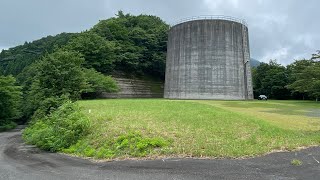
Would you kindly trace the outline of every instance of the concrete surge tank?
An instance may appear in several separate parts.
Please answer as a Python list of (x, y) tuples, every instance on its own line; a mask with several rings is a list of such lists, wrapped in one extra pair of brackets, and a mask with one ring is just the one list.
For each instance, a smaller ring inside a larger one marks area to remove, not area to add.
[(210, 99), (233, 100), (242, 100), (253, 99), (253, 94), (251, 73), (250, 60), (248, 29), (245, 21), (230, 17), (220, 16), (207, 16), (183, 20), (172, 27), (169, 32), (167, 52), (165, 86), (164, 97), (171, 99)]

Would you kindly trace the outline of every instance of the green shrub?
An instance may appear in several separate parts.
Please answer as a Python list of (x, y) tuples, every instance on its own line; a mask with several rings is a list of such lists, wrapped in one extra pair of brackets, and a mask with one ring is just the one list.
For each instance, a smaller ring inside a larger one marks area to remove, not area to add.
[(67, 148), (76, 143), (82, 137), (88, 133), (90, 127), (90, 123), (88, 118), (82, 113), (78, 105), (69, 101), (42, 119), (35, 120), (23, 133), (23, 137), (27, 143), (33, 144), (44, 150), (48, 150), (53, 152), (63, 150), (61, 149)]
[(97, 145), (93, 145), (86, 141), (80, 141), (74, 145), (67, 149), (64, 149), (63, 152), (68, 153), (89, 157), (94, 157), (100, 159), (110, 159), (114, 157), (124, 157), (128, 156), (133, 157), (145, 157), (145, 156), (157, 154), (156, 152), (160, 152), (161, 148), (169, 146), (171, 142), (162, 138), (158, 137), (152, 137), (154, 138), (146, 137), (142, 136), (140, 132), (129, 132), (119, 136), (115, 138), (111, 138), (101, 144)]
[(8, 130), (15, 128), (17, 124), (15, 122), (9, 121), (7, 122), (2, 123), (2, 125), (0, 125), (0, 132)]
[(15, 127), (15, 125), (14, 121), (20, 118), (21, 114), (19, 108), (21, 101), (21, 88), (20, 86), (16, 86), (16, 79), (12, 76), (0, 76), (0, 131), (11, 129)]
[(291, 161), (291, 165), (297, 166), (301, 166), (303, 164), (300, 160), (296, 159), (294, 159)]
[(51, 112), (55, 112), (54, 111), (65, 103), (69, 101), (68, 95), (63, 95), (59, 97), (56, 97), (58, 96), (45, 98), (40, 102), (39, 101), (39, 106), (34, 112), (32, 116), (32, 119), (41, 119), (45, 117), (51, 113)]
[(24, 73), (29, 78), (19, 78), (20, 83), (23, 84), (24, 100), (23, 109), (24, 117), (29, 120), (35, 113), (37, 118), (42, 118), (50, 113), (54, 109), (62, 105), (65, 99), (75, 101), (79, 99), (82, 91), (87, 85), (82, 68), (84, 61), (81, 54), (74, 52), (58, 50), (52, 54), (48, 54), (41, 59), (32, 64)]
[(141, 137), (143, 136), (139, 133), (135, 132), (130, 132), (130, 133), (119, 136), (116, 140), (112, 148), (119, 154), (127, 154), (131, 156), (135, 156), (139, 157), (141, 156), (145, 156), (155, 149), (169, 145), (169, 142), (168, 142), (162, 138), (158, 137), (152, 138)]
[(96, 93), (103, 92), (117, 92), (119, 89), (116, 83), (110, 76), (106, 76), (99, 72), (93, 69), (86, 69), (84, 67), (83, 71), (88, 85), (88, 87), (82, 91), (85, 92), (98, 92)]

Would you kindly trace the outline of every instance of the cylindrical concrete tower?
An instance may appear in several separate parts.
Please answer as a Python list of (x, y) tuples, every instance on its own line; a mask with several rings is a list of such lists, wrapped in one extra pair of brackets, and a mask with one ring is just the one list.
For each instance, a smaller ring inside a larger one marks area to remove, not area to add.
[(169, 32), (166, 67), (165, 88), (164, 97), (172, 99), (209, 99), (238, 100), (253, 99), (252, 81), (251, 74), (248, 29), (246, 23), (242, 20), (234, 18), (222, 16), (207, 16), (184, 20), (171, 28)]

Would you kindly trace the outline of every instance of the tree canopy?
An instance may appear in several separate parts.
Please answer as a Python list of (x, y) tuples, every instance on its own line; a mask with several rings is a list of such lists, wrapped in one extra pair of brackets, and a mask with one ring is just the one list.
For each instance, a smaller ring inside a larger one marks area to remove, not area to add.
[(314, 99), (318, 100), (320, 96), (320, 53), (319, 51), (313, 55), (311, 59), (296, 60), (292, 63), (286, 66), (279, 64), (274, 60), (272, 60), (268, 63), (262, 63), (258, 66), (253, 69), (253, 85), (254, 93), (256, 97), (261, 94), (265, 94), (271, 98), (278, 99)]
[(317, 99), (317, 101), (320, 96), (320, 62), (315, 60), (315, 59), (319, 59), (317, 58), (311, 58), (313, 59), (309, 60), (296, 61), (292, 64), (288, 66), (292, 73), (292, 81), (288, 86), (288, 88), (292, 89), (293, 91), (308, 95)]
[(124, 14), (120, 10), (116, 17), (101, 21), (90, 30), (91, 31), (96, 33), (106, 40), (115, 44), (115, 70), (133, 74), (147, 74), (164, 79), (166, 51), (166, 45), (169, 26), (163, 21), (159, 17), (147, 15), (134, 16), (129, 14)]
[(84, 60), (81, 53), (74, 51), (66, 51), (62, 49), (47, 55), (35, 63), (33, 65), (26, 74), (32, 74), (31, 78), (25, 80), (24, 84), (25, 104), (24, 106), (25, 110), (25, 115), (28, 117), (32, 115), (37, 110), (38, 110), (45, 115), (49, 113), (53, 107), (54, 109), (60, 106), (64, 102), (69, 99), (73, 101), (80, 99), (82, 93), (99, 91), (112, 92), (117, 91), (117, 87), (114, 81), (110, 78), (99, 73), (92, 69), (90, 70), (82, 67)]
[(78, 36), (74, 38), (64, 47), (66, 50), (77, 51), (83, 55), (84, 59), (83, 66), (87, 68), (93, 68), (100, 72), (106, 73), (110, 74), (113, 70), (114, 66), (113, 62), (115, 61), (115, 44), (112, 42), (107, 41), (103, 38), (95, 33), (91, 32), (85, 32), (78, 35)]
[(11, 121), (14, 121), (20, 117), (20, 111), (21, 91), (21, 87), (16, 85), (15, 83), (16, 79), (12, 76), (0, 76), (0, 129), (1, 131), (1, 127), (7, 124)]
[(287, 99), (289, 95), (290, 97), (290, 92), (287, 88), (286, 85), (288, 85), (288, 75), (285, 67), (273, 60), (272, 60), (268, 63), (262, 63), (258, 66), (255, 68), (253, 68), (253, 85), (255, 97), (256, 97), (261, 94), (267, 95), (269, 98), (282, 99)]
[(147, 75), (157, 78), (164, 79), (166, 51), (167, 33), (170, 26), (163, 21), (159, 17), (147, 15), (140, 15), (136, 16), (119, 11), (117, 16), (106, 20), (102, 20), (91, 29), (80, 33), (64, 33), (54, 36), (49, 36), (33, 42), (27, 42), (23, 45), (5, 50), (0, 53), (0, 73), (7, 75), (11, 74), (15, 76), (19, 75), (26, 68), (34, 62), (47, 54), (53, 53), (61, 48), (70, 51), (76, 51), (82, 54), (84, 59), (83, 66), (87, 68), (93, 68), (98, 71), (105, 74), (111, 74), (119, 72), (130, 75)]
[(78, 34), (74, 33), (62, 33), (55, 36), (48, 36), (32, 42), (25, 42), (25, 44), (8, 49), (10, 50), (5, 50), (1, 51), (0, 56), (0, 74), (8, 75), (12, 75), (16, 76), (22, 72), (24, 68), (30, 65), (34, 62), (39, 59), (47, 53), (51, 53), (57, 49), (67, 44), (68, 41)]

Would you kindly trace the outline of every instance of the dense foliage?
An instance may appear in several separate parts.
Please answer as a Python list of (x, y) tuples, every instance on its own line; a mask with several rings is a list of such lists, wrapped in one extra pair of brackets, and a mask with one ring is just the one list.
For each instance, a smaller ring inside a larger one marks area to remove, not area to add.
[(146, 15), (133, 16), (129, 14), (124, 14), (120, 11), (116, 17), (101, 21), (90, 30), (96, 33), (107, 40), (109, 42), (115, 43), (115, 70), (119, 71), (123, 71), (127, 73), (140, 74), (148, 74), (157, 77), (164, 78), (165, 67), (166, 45), (169, 26), (158, 17), (154, 16)]
[(63, 33), (55, 36), (50, 36), (42, 38), (42, 39), (31, 42), (27, 42), (23, 45), (18, 46), (7, 50), (3, 50), (0, 54), (0, 74), (2, 73), (6, 75), (10, 75), (10, 74), (15, 76), (22, 72), (24, 68), (30, 65), (34, 62), (39, 59), (47, 53), (51, 53), (56, 50), (56, 49), (65, 45), (69, 42), (70, 39), (78, 34), (67, 33)]
[(303, 98), (306, 95), (310, 97), (315, 98), (317, 101), (320, 96), (320, 61), (316, 61), (312, 59), (313, 60), (309, 60), (297, 61), (295, 62), (289, 66), (287, 67), (291, 70), (292, 76), (291, 74), (293, 80), (288, 86), (288, 88), (292, 89), (295, 93), (296, 92), (303, 94)]
[(32, 65), (29, 69), (24, 72), (33, 76), (23, 80), (25, 103), (24, 101), (25, 114), (25, 118), (33, 117), (30, 126), (24, 132), (23, 136), (27, 143), (34, 144), (43, 149), (53, 151), (58, 151), (76, 143), (79, 139), (87, 133), (90, 125), (87, 117), (82, 114), (78, 106), (71, 102), (78, 100), (83, 92), (90, 92), (101, 91), (112, 92), (117, 91), (117, 87), (114, 81), (110, 78), (99, 73), (92, 69), (87, 69), (82, 66), (84, 59), (80, 53), (73, 51), (66, 51), (62, 49), (47, 55)]
[(86, 83), (87, 83), (86, 87), (83, 91), (83, 93), (92, 93), (94, 92), (98, 93), (105, 92), (116, 92), (118, 91), (118, 87), (115, 82), (110, 76), (106, 76), (99, 72), (98, 72), (93, 69), (89, 69), (83, 68), (83, 72), (86, 79)]
[(20, 106), (21, 96), (21, 88), (15, 84), (15, 78), (11, 76), (0, 76), (0, 131), (12, 128), (15, 126), (14, 121), (18, 119), (20, 115), (19, 106)]
[(320, 61), (318, 61), (320, 54), (318, 51), (318, 54), (314, 54), (312, 59), (306, 60), (297, 60), (286, 67), (271, 60), (269, 63), (262, 63), (258, 66), (252, 69), (254, 94), (256, 98), (259, 94), (266, 94), (269, 98), (278, 99), (315, 99), (317, 100), (320, 96)]
[[(16, 103), (15, 107), (9, 107), (15, 112), (17, 107), (21, 105), (21, 115), (25, 122), (33, 118), (34, 121), (45, 118), (68, 100), (75, 101), (83, 97), (102, 92), (117, 92), (118, 88), (114, 80), (109, 76), (104, 76), (114, 74), (137, 75), (145, 75), (155, 77), (159, 79), (164, 79), (167, 32), (170, 27), (159, 18), (154, 16), (144, 15), (135, 16), (128, 14), (124, 14), (120, 11), (116, 17), (101, 21), (90, 30), (79, 33), (64, 33), (54, 36), (50, 36), (12, 48), (8, 50), (3, 50), (0, 54), (0, 75), (12, 75), (17, 78), (17, 82), (22, 88), (22, 104)], [(12, 116), (10, 111), (4, 111), (7, 117)]]
[[(0, 55), (0, 75), (7, 75), (11, 74), (17, 77), (17, 82), (22, 86), (23, 100), (21, 104), (20, 99), (21, 95), (19, 86), (15, 86), (15, 80), (12, 76), (0, 78), (0, 124), (0, 128), (14, 125), (11, 121), (21, 116), (26, 120), (31, 120), (28, 128), (24, 131), (23, 136), (27, 143), (34, 144), (43, 149), (53, 151), (59, 151), (77, 143), (80, 138), (87, 134), (90, 126), (88, 118), (82, 113), (77, 105), (73, 102), (81, 98), (81, 95), (104, 92), (117, 92), (118, 88), (115, 82), (111, 77), (103, 74), (123, 73), (129, 75), (147, 75), (163, 79), (164, 75), (166, 44), (168, 26), (159, 17), (143, 15), (134, 16), (120, 12), (117, 17), (102, 21), (90, 30), (76, 34), (63, 33), (56, 36), (49, 36), (36, 41), (2, 51)], [(137, 153), (143, 154), (146, 150), (161, 146), (162, 141), (140, 139)], [(21, 107), (21, 114), (17, 107)], [(121, 142), (124, 148), (128, 148)]]
[(65, 49), (73, 51), (77, 51), (82, 54), (85, 60), (83, 65), (87, 68), (93, 68), (100, 72), (107, 73), (109, 73), (113, 71), (114, 66), (113, 62), (115, 61), (115, 47), (114, 43), (107, 41), (103, 38), (95, 33), (89, 32), (84, 32), (70, 41), (65, 48)]
[(54, 36), (49, 36), (36, 41), (2, 51), (0, 54), (0, 73), (7, 74), (18, 75), (27, 67), (40, 58), (48, 53), (52, 53), (61, 48), (67, 51), (76, 51), (82, 54), (84, 59), (83, 66), (87, 68), (92, 68), (105, 74), (112, 74), (120, 71), (123, 73), (133, 75), (147, 75), (157, 78), (164, 79), (166, 49), (167, 33), (169, 26), (157, 16), (143, 15), (136, 16), (128, 14), (124, 14), (120, 11), (116, 17), (101, 21), (90, 30), (85, 32), (72, 34), (64, 33)]
[(281, 99), (287, 99), (289, 95), (290, 97), (290, 92), (286, 87), (288, 84), (288, 78), (286, 68), (280, 64), (279, 64), (274, 61), (270, 61), (267, 65), (267, 63), (262, 63), (258, 66), (255, 68), (253, 68), (253, 84), (254, 92), (256, 99), (260, 94), (264, 94), (266, 95), (270, 98)]
[(69, 101), (63, 105), (49, 115), (36, 121), (24, 131), (23, 136), (27, 143), (34, 144), (41, 148), (45, 150), (56, 151), (67, 148), (73, 144), (75, 144), (78, 140), (89, 132), (90, 125), (89, 120), (81, 111), (78, 105)]
[(26, 108), (25, 115), (32, 115), (36, 111), (38, 111), (37, 114), (45, 115), (49, 113), (53, 109), (58, 107), (67, 99), (75, 100), (79, 98), (81, 93), (81, 90), (85, 88), (85, 78), (82, 72), (81, 66), (84, 61), (80, 54), (75, 52), (61, 51), (54, 52), (56, 53), (49, 54), (39, 61), (34, 64), (32, 70), (33, 75), (29, 87), (25, 87), (25, 103), (24, 108)]
[(25, 116), (28, 118), (36, 113), (37, 117), (45, 116), (69, 99), (73, 101), (80, 99), (82, 93), (99, 91), (114, 92), (118, 90), (114, 80), (107, 76), (101, 74), (92, 69), (86, 69), (82, 67), (84, 59), (79, 52), (59, 50), (46, 56), (41, 60), (33, 64), (25, 74), (33, 75), (27, 79), (25, 79), (23, 84), (24, 86), (24, 94), (25, 100), (24, 104)]

